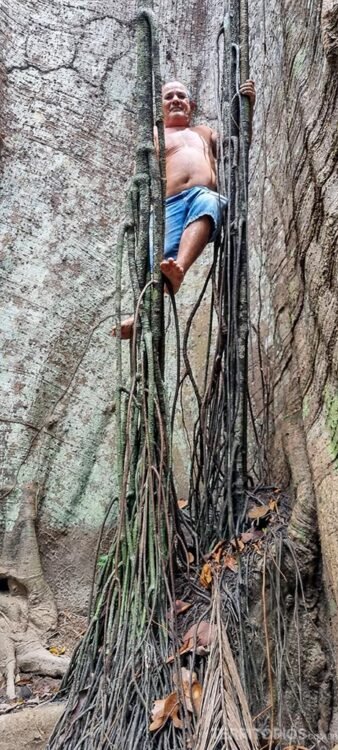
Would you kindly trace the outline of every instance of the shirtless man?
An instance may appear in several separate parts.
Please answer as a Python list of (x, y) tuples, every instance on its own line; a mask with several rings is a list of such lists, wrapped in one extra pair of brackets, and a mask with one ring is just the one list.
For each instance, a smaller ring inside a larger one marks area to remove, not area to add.
[[(164, 258), (160, 267), (165, 277), (170, 281), (175, 295), (179, 289), (187, 271), (203, 251), (208, 242), (213, 241), (220, 227), (223, 209), (227, 201), (216, 192), (216, 167), (217, 133), (205, 125), (190, 126), (191, 120), (195, 106), (186, 87), (178, 81), (172, 81), (163, 86), (162, 97), (165, 133), (166, 178), (166, 224)], [(241, 93), (249, 97), (252, 113), (255, 100), (255, 87), (253, 81), (248, 80), (240, 88)], [(132, 338), (133, 318), (129, 318), (121, 324), (121, 338)]]

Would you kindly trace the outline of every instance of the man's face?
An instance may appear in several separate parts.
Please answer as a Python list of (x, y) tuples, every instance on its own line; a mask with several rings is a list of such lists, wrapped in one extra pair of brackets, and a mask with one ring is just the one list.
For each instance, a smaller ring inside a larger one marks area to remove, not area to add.
[(164, 84), (162, 91), (162, 97), (164, 120), (165, 127), (187, 127), (190, 123), (192, 112), (192, 105), (187, 90), (184, 85), (177, 81)]

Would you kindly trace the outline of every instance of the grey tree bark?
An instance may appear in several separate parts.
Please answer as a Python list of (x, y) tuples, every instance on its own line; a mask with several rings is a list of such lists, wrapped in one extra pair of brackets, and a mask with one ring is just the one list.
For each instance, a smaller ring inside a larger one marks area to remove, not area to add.
[(270, 448), (265, 464), (266, 474), (273, 482), (284, 481), (289, 473), (293, 489), (294, 511), (290, 531), (302, 546), (305, 556), (315, 554), (318, 547), (317, 529), (320, 537), (332, 624), (336, 623), (338, 570), (337, 545), (337, 371), (338, 359), (337, 336), (337, 205), (337, 60), (338, 40), (337, 32), (338, 4), (333, 0), (327, 2), (275, 3), (264, 12), (264, 2), (251, 3), (252, 72), (260, 84), (255, 123), (256, 142), (251, 161), (251, 307), (253, 322), (252, 392), (257, 423), (262, 442)]
[[(117, 231), (124, 204), (124, 190), (133, 167), (135, 52), (134, 3), (87, 1), (83, 3), (47, 2), (10, 3), (2, 0), (0, 7), (2, 104), (1, 109), (1, 201), (2, 268), (1, 321), (4, 368), (2, 373), (0, 427), (2, 433), (0, 571), (4, 591), (3, 612), (12, 604), (13, 586), (19, 586), (27, 616), (22, 618), (21, 634), (25, 634), (30, 621), (29, 596), (23, 571), (34, 569), (37, 549), (34, 534), (21, 550), (17, 530), (26, 511), (36, 523), (42, 565), (35, 594), (45, 613), (41, 646), (56, 623), (55, 598), (58, 609), (84, 612), (90, 585), (98, 531), (114, 487), (113, 459), (115, 442), (114, 393), (114, 342), (110, 334), (114, 309), (114, 256)], [(212, 49), (219, 23), (219, 10), (200, 1), (189, 4), (178, 2), (173, 14), (166, 2), (157, 3), (165, 76), (187, 79), (198, 101), (203, 100), (202, 120), (212, 120), (214, 86)], [(13, 680), (19, 665), (13, 662), (15, 647), (10, 642), (3, 660), (9, 694), (13, 695)], [(185, 482), (187, 477), (183, 429), (178, 429), (177, 459)], [(181, 305), (181, 313), (190, 306), (206, 261)], [(130, 309), (129, 278), (124, 276), (123, 303), (126, 314)], [(28, 509), (27, 497), (34, 496)]]

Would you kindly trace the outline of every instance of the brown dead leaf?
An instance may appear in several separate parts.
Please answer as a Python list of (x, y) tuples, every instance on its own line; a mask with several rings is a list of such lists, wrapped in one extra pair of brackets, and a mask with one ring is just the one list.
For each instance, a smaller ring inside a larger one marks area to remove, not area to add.
[(242, 533), (241, 535), (241, 539), (244, 543), (245, 544), (249, 543), (251, 541), (261, 538), (263, 534), (262, 531), (255, 529), (257, 528), (252, 528), (247, 531)]
[(215, 546), (211, 552), (210, 553), (210, 557), (215, 557), (215, 556), (219, 551), (220, 549), (221, 551), (224, 545), (224, 540), (220, 540)]
[(215, 547), (209, 556), (215, 563), (219, 565), (221, 561), (221, 558), (224, 553), (224, 541), (220, 541)]
[(236, 559), (231, 555), (227, 554), (224, 560), (224, 568), (228, 568), (234, 572), (238, 573), (238, 567)]
[(15, 684), (19, 686), (27, 685), (31, 683), (32, 681), (32, 677), (17, 676), (15, 680)]
[(263, 518), (269, 513), (271, 509), (268, 504), (263, 506), (254, 506), (248, 513), (248, 518), (253, 519), (259, 519)]
[(187, 638), (189, 639), (185, 640), (179, 650), (179, 654), (181, 655), (188, 652), (192, 650), (194, 643), (194, 642), (193, 638)]
[(213, 557), (214, 562), (218, 565), (221, 563), (221, 558), (223, 553), (223, 549), (221, 547), (215, 554)]
[(183, 613), (186, 611), (191, 608), (192, 604), (193, 603), (187, 602), (182, 601), (184, 600), (177, 600), (175, 601), (175, 605), (176, 615), (178, 615)]
[(202, 568), (202, 569), (199, 580), (201, 585), (207, 589), (210, 585), (212, 581), (212, 572), (211, 567), (209, 563), (205, 563)]
[(273, 499), (270, 499), (269, 502), (269, 509), (274, 512), (277, 512), (277, 501)]
[[(188, 669), (184, 667), (181, 667), (181, 678), (183, 686), (185, 684), (183, 683), (194, 684), (197, 680), (197, 674)], [(177, 686), (179, 681), (178, 678), (178, 674), (174, 672), (173, 678), (174, 685)]]
[(193, 554), (190, 552), (188, 552), (187, 559), (188, 557), (188, 561), (191, 565), (193, 563), (195, 559)]
[(197, 624), (192, 625), (189, 629), (184, 636), (184, 642), (191, 640), (196, 643), (196, 647), (208, 648), (212, 642), (214, 638), (215, 634), (215, 626), (207, 621), (202, 621)]
[[(175, 612), (176, 616), (178, 616), (183, 613), (190, 609), (192, 607), (192, 603), (188, 602), (184, 602), (183, 600), (176, 600), (175, 603)], [(167, 613), (168, 620), (171, 621), (173, 620), (173, 608), (171, 608)]]
[(192, 687), (191, 694), (192, 702), (194, 710), (197, 715), (199, 715), (201, 711), (202, 699), (202, 687), (200, 683), (196, 682)]
[[(178, 652), (179, 656), (192, 651), (195, 647), (197, 655), (204, 655), (208, 652), (210, 645), (214, 639), (215, 631), (215, 626), (207, 621), (201, 621), (200, 623), (192, 625), (183, 637), (183, 642)], [(167, 658), (166, 663), (172, 663), (175, 659), (174, 655), (171, 655)]]
[[(193, 713), (199, 714), (201, 706), (202, 694), (202, 687), (198, 681), (196, 673), (189, 670), (182, 666), (181, 671), (181, 676), (183, 691), (186, 701), (187, 710)], [(177, 675), (174, 675), (174, 682), (176, 686), (178, 682)]]
[(243, 539), (242, 538), (243, 535), (240, 536), (242, 537), (234, 538), (231, 540), (231, 544), (234, 548), (240, 552), (242, 552), (245, 547), (245, 544)]
[[(189, 639), (183, 641), (183, 643), (178, 652), (179, 655), (182, 655), (191, 651), (193, 647), (194, 643), (193, 639), (189, 637)], [(169, 664), (173, 662), (175, 658), (174, 655), (170, 655), (165, 662)]]
[(167, 720), (171, 718), (175, 727), (178, 728), (183, 728), (183, 723), (179, 718), (178, 714), (179, 708), (179, 701), (177, 692), (175, 691), (167, 696), (166, 698), (155, 700), (151, 715), (152, 721), (149, 727), (149, 731), (153, 732), (163, 727)]
[(188, 506), (188, 501), (183, 498), (180, 498), (177, 502), (178, 506), (181, 510)]
[(65, 653), (66, 650), (64, 646), (59, 647), (57, 646), (53, 646), (49, 648), (50, 653), (57, 656), (60, 656)]

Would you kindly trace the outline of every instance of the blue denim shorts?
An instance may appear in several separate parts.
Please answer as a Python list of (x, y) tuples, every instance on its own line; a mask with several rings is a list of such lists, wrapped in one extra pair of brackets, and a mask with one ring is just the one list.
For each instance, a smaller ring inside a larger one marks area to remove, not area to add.
[(213, 229), (208, 242), (213, 242), (220, 229), (224, 209), (227, 204), (227, 199), (214, 191), (202, 186), (197, 186), (183, 191), (166, 199), (166, 225), (164, 255), (165, 259), (170, 257), (176, 259), (181, 238), (184, 231), (191, 223), (204, 216), (208, 216), (212, 219)]
[[(214, 241), (220, 229), (224, 210), (227, 204), (227, 199), (216, 192), (202, 186), (197, 186), (183, 191), (166, 199), (165, 218), (165, 235), (164, 258), (172, 258), (176, 259), (181, 238), (184, 231), (191, 223), (204, 216), (209, 216), (212, 220), (214, 226), (209, 239), (209, 243)], [(150, 266), (153, 267), (153, 248), (152, 237), (153, 217), (151, 213), (150, 222), (149, 252), (150, 260)]]

